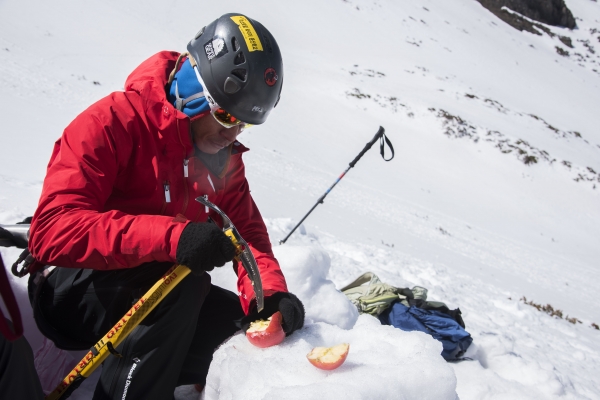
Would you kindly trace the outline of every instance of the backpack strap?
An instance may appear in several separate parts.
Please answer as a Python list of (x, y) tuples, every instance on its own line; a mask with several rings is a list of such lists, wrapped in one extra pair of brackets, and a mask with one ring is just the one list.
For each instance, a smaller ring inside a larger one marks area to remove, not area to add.
[(8, 340), (13, 341), (22, 336), (23, 332), (23, 327), (19, 307), (9, 283), (5, 268), (1, 256), (0, 258), (0, 296), (3, 300), (13, 324), (14, 329), (11, 329), (0, 308), (0, 333), (4, 335)]

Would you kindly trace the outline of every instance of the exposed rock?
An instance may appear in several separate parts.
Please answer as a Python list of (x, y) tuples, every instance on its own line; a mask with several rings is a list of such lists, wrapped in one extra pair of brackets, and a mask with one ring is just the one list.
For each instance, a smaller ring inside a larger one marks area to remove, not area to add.
[[(576, 27), (575, 19), (563, 0), (477, 0), (483, 6), (508, 24), (519, 30), (525, 30), (534, 33), (539, 34), (532, 23), (523, 18), (502, 9), (503, 6), (528, 18), (548, 25), (564, 27), (571, 29)], [(536, 24), (534, 25), (539, 28), (540, 26)]]

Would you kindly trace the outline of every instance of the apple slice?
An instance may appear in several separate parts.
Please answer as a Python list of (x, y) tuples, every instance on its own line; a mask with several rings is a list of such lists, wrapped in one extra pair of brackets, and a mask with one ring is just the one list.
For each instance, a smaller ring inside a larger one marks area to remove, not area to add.
[(267, 320), (259, 320), (251, 323), (250, 326), (246, 332), (246, 336), (251, 343), (256, 346), (262, 348), (266, 348), (281, 343), (285, 337), (285, 333), (282, 327), (282, 314), (278, 311)]
[(327, 370), (334, 370), (344, 363), (347, 357), (349, 350), (349, 344), (343, 343), (332, 347), (315, 347), (307, 356), (307, 358), (311, 364), (320, 369)]

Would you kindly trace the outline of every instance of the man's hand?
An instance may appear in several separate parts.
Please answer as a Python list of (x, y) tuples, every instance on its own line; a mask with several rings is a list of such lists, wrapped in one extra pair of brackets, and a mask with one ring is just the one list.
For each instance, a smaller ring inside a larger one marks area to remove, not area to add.
[(209, 271), (213, 270), (215, 266), (220, 267), (234, 258), (236, 254), (236, 249), (229, 237), (225, 235), (219, 227), (212, 223), (197, 223), (191, 222), (184, 229), (179, 240), (176, 255), (178, 264), (187, 266), (195, 274), (201, 274), (205, 271)]
[(264, 299), (265, 305), (263, 310), (258, 314), (255, 309), (247, 316), (241, 320), (241, 327), (244, 332), (248, 329), (251, 323), (257, 320), (261, 319), (265, 320), (272, 316), (275, 312), (280, 311), (283, 318), (282, 325), (287, 337), (295, 331), (303, 327), (305, 315), (305, 310), (301, 301), (293, 293), (277, 292), (272, 295)]

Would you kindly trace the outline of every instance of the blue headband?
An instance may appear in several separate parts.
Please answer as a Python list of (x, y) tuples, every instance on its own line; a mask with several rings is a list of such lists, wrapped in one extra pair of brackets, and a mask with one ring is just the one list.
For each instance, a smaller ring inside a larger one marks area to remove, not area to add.
[(199, 82), (188, 58), (182, 65), (179, 71), (176, 73), (170, 88), (168, 99), (177, 109), (188, 115), (191, 119), (200, 114), (210, 110), (209, 104), (204, 95), (202, 86)]

